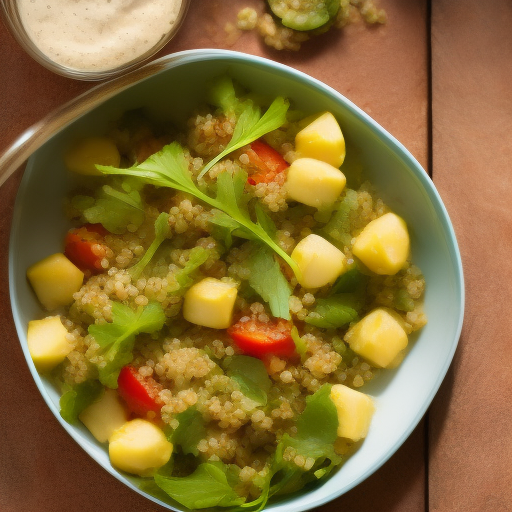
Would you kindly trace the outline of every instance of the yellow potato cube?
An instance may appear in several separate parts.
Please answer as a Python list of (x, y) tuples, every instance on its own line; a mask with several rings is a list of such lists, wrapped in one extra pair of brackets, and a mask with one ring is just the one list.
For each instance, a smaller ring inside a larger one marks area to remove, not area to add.
[(39, 300), (46, 309), (51, 310), (61, 306), (65, 306), (73, 302), (73, 294), (77, 292), (81, 287), (83, 282), (84, 276), (83, 272), (74, 265), (67, 257), (60, 253), (57, 253), (46, 258), (31, 266), (27, 271), (27, 277)]
[(338, 437), (348, 438), (355, 442), (366, 437), (368, 432), (373, 414), (375, 410), (373, 400), (367, 395), (341, 384), (336, 384), (332, 386), (330, 396), (337, 409), (338, 417)]
[(99, 399), (90, 405), (80, 413), (79, 418), (97, 440), (101, 443), (107, 442), (114, 432), (125, 424), (128, 420), (128, 414), (122, 400), (115, 390), (106, 388), (104, 392)]
[(225, 329), (231, 325), (233, 309), (237, 294), (237, 289), (234, 283), (226, 282), (213, 278), (206, 278), (194, 285), (185, 293), (183, 307), (183, 315), (186, 320), (192, 323), (203, 326), (218, 329)]
[(297, 133), (295, 139), (296, 151), (299, 157), (305, 157), (314, 158), (325, 162), (337, 168), (343, 163), (346, 154), (344, 137), (337, 121), (331, 113), (326, 112), (312, 122), (303, 129)]
[(323, 238), (314, 234), (310, 234), (299, 242), (292, 252), (291, 257), (297, 264), (301, 273), (299, 283), (305, 288), (318, 288), (333, 282), (346, 270), (346, 258), (342, 251)]
[(141, 419), (135, 419), (127, 422), (112, 434), (109, 441), (109, 453), (111, 464), (122, 471), (142, 476), (152, 476), (156, 470), (168, 462), (172, 454), (173, 446), (167, 439), (162, 430), (149, 421)]
[(59, 316), (55, 316), (37, 320), (30, 321), (28, 325), (27, 338), (28, 348), (34, 363), (38, 371), (43, 373), (49, 371), (65, 359), (68, 354), (73, 350), (73, 345), (68, 341), (67, 336), (68, 332), (62, 323)]
[(410, 245), (409, 235), (405, 221), (400, 217), (393, 213), (387, 213), (369, 223), (357, 237), (353, 245), (353, 254), (358, 258), (372, 271), (378, 274), (385, 275), (394, 275), (403, 267), (406, 262), (409, 255)]
[(377, 308), (372, 311), (351, 328), (347, 333), (345, 337), (353, 351), (370, 361), (374, 366), (385, 368), (392, 366), (396, 362), (400, 352), (406, 348), (408, 343), (408, 337), (403, 327), (401, 317), (393, 311), (386, 308)]
[(345, 175), (337, 168), (323, 161), (311, 158), (299, 158), (292, 163), (288, 169), (287, 174), (287, 178), (285, 186), (288, 198), (313, 207), (319, 208), (331, 206), (337, 199), (345, 186), (346, 182)]
[(71, 171), (79, 174), (88, 175), (101, 175), (102, 173), (96, 169), (95, 165), (101, 165), (119, 167), (120, 163), (120, 154), (115, 144), (111, 139), (104, 137), (89, 137), (79, 141), (65, 154), (64, 161), (67, 168)]

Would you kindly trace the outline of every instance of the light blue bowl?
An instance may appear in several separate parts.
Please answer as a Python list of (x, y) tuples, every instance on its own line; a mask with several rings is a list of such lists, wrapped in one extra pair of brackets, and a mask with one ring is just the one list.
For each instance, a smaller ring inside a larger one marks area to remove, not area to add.
[[(28, 352), (26, 334), (29, 320), (45, 316), (26, 281), (25, 272), (30, 265), (48, 255), (62, 250), (62, 241), (68, 225), (62, 213), (62, 201), (71, 184), (71, 178), (63, 166), (61, 156), (70, 141), (80, 136), (102, 133), (124, 110), (145, 106), (161, 118), (182, 122), (204, 97), (206, 83), (213, 77), (227, 73), (251, 90), (272, 96), (285, 95), (299, 108), (309, 113), (327, 110), (333, 112), (340, 122), (349, 151), (360, 150), (366, 176), (376, 187), (387, 204), (406, 220), (411, 232), (413, 260), (423, 271), (426, 281), (425, 309), (429, 322), (412, 341), (406, 358), (397, 370), (384, 372), (364, 389), (376, 399), (376, 410), (369, 434), (359, 450), (327, 481), (269, 505), (268, 510), (283, 512), (298, 512), (319, 506), (342, 495), (372, 474), (400, 447), (426, 412), (446, 373), (457, 345), (463, 318), (464, 293), (461, 261), (454, 232), (445, 208), (430, 178), (409, 152), (395, 139), (360, 109), (334, 90), (311, 77), (275, 62), (239, 53), (217, 50), (196, 50), (179, 53), (148, 65), (157, 71), (134, 83), (124, 80), (114, 87), (117, 93), (94, 108), (68, 122), (30, 157), (16, 200), (10, 244), (9, 274), (12, 309), (22, 348), (37, 386), (55, 416), (69, 433), (100, 465), (126, 485), (163, 506), (175, 510), (185, 510), (177, 504), (175, 508), (142, 492), (137, 488), (139, 479), (117, 472), (110, 464), (106, 447), (96, 442), (84, 427), (68, 425), (59, 415), (59, 394), (48, 381), (37, 373)], [(87, 95), (77, 105), (87, 102)]]

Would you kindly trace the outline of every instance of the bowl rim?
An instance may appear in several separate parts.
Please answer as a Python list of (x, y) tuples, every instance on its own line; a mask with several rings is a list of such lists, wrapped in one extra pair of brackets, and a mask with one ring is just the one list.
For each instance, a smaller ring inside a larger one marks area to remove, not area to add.
[[(334, 500), (357, 486), (386, 463), (412, 433), (430, 406), (444, 379), (453, 359), (461, 333), (465, 306), (465, 290), (462, 261), (454, 229), (444, 204), (431, 178), (411, 153), (393, 136), (361, 109), (339, 92), (308, 74), (266, 58), (229, 50), (211, 49), (188, 50), (165, 56), (146, 65), (141, 69), (155, 67), (155, 71), (132, 81), (119, 89), (117, 93), (176, 67), (199, 61), (220, 60), (242, 61), (246, 64), (256, 64), (313, 87), (348, 110), (361, 121), (402, 159), (420, 182), (441, 221), (442, 230), (447, 240), (448, 251), (455, 271), (454, 280), (456, 296), (459, 298), (455, 332), (448, 356), (439, 368), (436, 381), (414, 418), (395, 443), (388, 447), (387, 452), (362, 474), (343, 487), (342, 492), (335, 492), (318, 498), (314, 502), (288, 509), (286, 505), (293, 502), (296, 496), (292, 494), (289, 499), (269, 504), (268, 510), (281, 510), (280, 505), (284, 505), (286, 510), (299, 512), (312, 509)], [(75, 427), (65, 422), (44, 388), (43, 380), (35, 368), (26, 345), (26, 330), (14, 305), (18, 303), (18, 299), (14, 273), (15, 259), (13, 248), (16, 244), (19, 236), (16, 228), (20, 221), (21, 211), (21, 198), (26, 192), (33, 162), (33, 157), (28, 160), (27, 168), (19, 187), (14, 208), (9, 243), (9, 281), (11, 308), (18, 336), (31, 373), (43, 398), (58, 421), (84, 451), (97, 462), (99, 462), (82, 443)], [(176, 512), (180, 510), (139, 489), (130, 479), (112, 468), (98, 463), (106, 470), (121, 482), (153, 502)], [(119, 78), (95, 87), (66, 104), (72, 105), (93, 96), (105, 86), (119, 82)], [(105, 98), (79, 113), (86, 114), (111, 98), (115, 94), (108, 94)], [(79, 116), (69, 120), (58, 129), (55, 134), (60, 132), (74, 122)]]

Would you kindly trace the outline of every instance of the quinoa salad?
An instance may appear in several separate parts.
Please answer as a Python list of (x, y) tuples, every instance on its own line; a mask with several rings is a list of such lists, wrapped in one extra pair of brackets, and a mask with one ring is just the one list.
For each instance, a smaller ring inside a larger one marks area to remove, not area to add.
[(427, 324), (422, 307), (425, 283), (421, 270), (413, 264), (406, 221), (389, 209), (365, 177), (356, 151), (348, 152), (337, 118), (328, 111), (306, 116), (281, 96), (271, 101), (240, 87), (225, 75), (208, 85), (207, 102), (191, 114), (185, 127), (156, 122), (142, 110), (126, 112), (107, 132), (82, 139), (67, 148), (63, 157), (69, 172), (77, 174), (77, 185), (65, 200), (64, 213), (73, 227), (63, 235), (62, 251), (31, 265), (26, 276), (45, 312), (29, 323), (27, 341), (37, 371), (48, 376), (61, 391), (61, 416), (68, 422), (84, 426), (108, 451), (113, 468), (140, 477), (140, 488), (168, 503), (193, 509), (216, 508), (262, 510), (271, 497), (295, 492), (309, 483), (326, 478), (364, 442), (378, 401), (364, 392), (364, 385), (388, 369), (397, 367), (405, 356), (410, 335)]

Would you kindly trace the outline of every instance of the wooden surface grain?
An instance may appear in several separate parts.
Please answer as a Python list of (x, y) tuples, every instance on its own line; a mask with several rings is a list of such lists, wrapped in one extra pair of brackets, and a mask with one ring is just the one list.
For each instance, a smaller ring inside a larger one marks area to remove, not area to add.
[[(161, 51), (160, 55), (191, 48), (226, 48), (263, 56), (289, 65), (320, 79), (348, 97), (399, 139), (431, 174), (453, 220), (461, 248), (467, 285), (467, 312), (460, 346), (449, 374), (429, 413), (395, 455), (369, 479), (336, 501), (322, 507), (322, 511), (394, 512), (512, 510), (511, 361), (511, 278), (512, 72), (512, 7), (509, 0), (435, 0), (380, 0), (390, 19), (386, 26), (369, 28), (361, 22), (307, 43), (299, 54), (268, 50), (255, 33), (244, 33), (231, 42), (224, 33), (225, 22), (234, 22), (237, 9), (247, 5), (261, 6), (261, 0), (194, 0), (180, 35)], [(10, 219), (21, 170), (0, 189), (0, 334), (2, 342), (0, 384), (0, 510), (4, 512), (80, 512), (141, 510), (158, 512), (163, 510), (120, 484), (92, 461), (59, 425), (46, 406), (33, 383), (16, 337), (8, 296), (7, 259)], [(54, 75), (30, 59), (0, 24), (0, 152), (26, 129), (60, 104), (92, 86)]]

